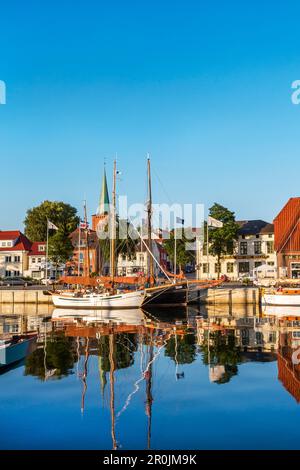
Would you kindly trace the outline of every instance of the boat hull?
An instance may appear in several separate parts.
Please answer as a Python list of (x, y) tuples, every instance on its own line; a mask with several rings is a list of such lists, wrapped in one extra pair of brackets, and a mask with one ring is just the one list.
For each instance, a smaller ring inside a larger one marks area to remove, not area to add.
[(284, 306), (300, 306), (300, 295), (297, 294), (293, 295), (277, 294), (264, 294), (262, 297), (262, 303), (263, 305)]
[(180, 284), (175, 284), (166, 286), (162, 286), (159, 288), (150, 289), (146, 289), (145, 293), (145, 297), (141, 307), (147, 307), (156, 306), (163, 307), (186, 306), (188, 302), (188, 288), (187, 283), (182, 283)]
[(58, 308), (87, 309), (93, 308), (94, 309), (108, 309), (137, 308), (141, 305), (144, 298), (144, 291), (135, 291), (128, 293), (124, 293), (113, 295), (106, 295), (96, 294), (86, 295), (82, 297), (68, 296), (61, 294), (53, 294), (52, 299), (54, 306)]
[(8, 366), (12, 364), (16, 363), (22, 360), (35, 349), (36, 335), (31, 337), (26, 338), (17, 343), (0, 346), (0, 367)]

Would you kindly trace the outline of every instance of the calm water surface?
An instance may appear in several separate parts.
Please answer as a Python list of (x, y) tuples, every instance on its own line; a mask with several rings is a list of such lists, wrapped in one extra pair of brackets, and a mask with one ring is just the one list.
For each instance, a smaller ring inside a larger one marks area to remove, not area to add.
[(292, 355), (300, 345), (300, 322), (297, 318), (273, 316), (271, 311), (266, 316), (252, 310), (236, 309), (232, 312), (217, 310), (201, 311), (191, 308), (182, 311), (160, 312), (123, 311), (117, 312), (78, 312), (72, 317), (72, 312), (57, 310), (14, 311), (7, 306), (3, 306), (0, 317), (0, 333), (22, 333), (34, 330), (37, 334), (26, 357), (17, 363), (0, 368), (0, 420), (1, 424), (0, 449), (196, 449), (300, 449), (300, 366), (292, 363)]

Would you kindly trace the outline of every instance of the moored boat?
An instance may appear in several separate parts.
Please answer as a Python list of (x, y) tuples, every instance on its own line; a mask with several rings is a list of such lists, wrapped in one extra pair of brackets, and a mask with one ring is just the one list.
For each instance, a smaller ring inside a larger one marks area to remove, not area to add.
[(135, 291), (125, 292), (117, 292), (111, 295), (109, 292), (99, 293), (87, 293), (79, 294), (75, 292), (73, 295), (61, 293), (52, 295), (52, 300), (55, 307), (64, 308), (75, 308), (84, 309), (97, 308), (102, 309), (109, 308), (113, 309), (130, 308), (137, 308), (141, 306), (144, 298), (144, 291), (140, 290)]
[(262, 290), (262, 305), (283, 306), (300, 306), (300, 289), (282, 288), (278, 288), (280, 289), (270, 291), (266, 290)]
[(24, 335), (8, 335), (0, 336), (0, 368), (9, 366), (20, 361), (26, 357), (33, 349), (36, 341), (37, 335), (35, 332), (34, 334)]

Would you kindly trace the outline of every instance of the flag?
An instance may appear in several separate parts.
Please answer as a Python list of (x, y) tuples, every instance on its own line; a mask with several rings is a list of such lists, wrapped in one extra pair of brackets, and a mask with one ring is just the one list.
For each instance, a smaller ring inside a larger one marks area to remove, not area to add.
[(47, 224), (48, 224), (47, 226), (48, 230), (59, 230), (57, 226), (50, 221), (48, 219)]
[(222, 228), (224, 224), (220, 221), (210, 216), (208, 216), (207, 223), (209, 227), (211, 227)]
[(81, 221), (80, 224), (80, 229), (87, 229), (89, 226), (88, 222)]
[(176, 217), (176, 223), (183, 225), (184, 225), (184, 219), (182, 219), (178, 217)]

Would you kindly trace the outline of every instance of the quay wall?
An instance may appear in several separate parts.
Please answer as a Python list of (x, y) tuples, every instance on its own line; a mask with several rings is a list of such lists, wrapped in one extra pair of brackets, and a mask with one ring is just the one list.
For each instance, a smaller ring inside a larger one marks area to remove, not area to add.
[[(216, 288), (201, 290), (199, 291), (199, 295), (195, 302), (196, 303), (219, 305), (233, 305), (237, 304), (242, 305), (258, 305), (260, 302), (260, 296), (259, 289), (246, 287), (242, 288), (235, 288), (230, 288), (214, 289)], [(38, 304), (52, 305), (52, 300), (50, 295), (45, 295), (42, 290), (0, 290), (0, 304), (31, 304), (40, 305)]]
[(51, 304), (52, 300), (50, 295), (45, 295), (42, 290), (0, 290), (0, 304)]
[(213, 289), (208, 289), (202, 292), (200, 290), (199, 303), (211, 305), (258, 305), (260, 302), (260, 292), (258, 288), (253, 288), (249, 287), (239, 288), (241, 287), (236, 288), (231, 288)]

